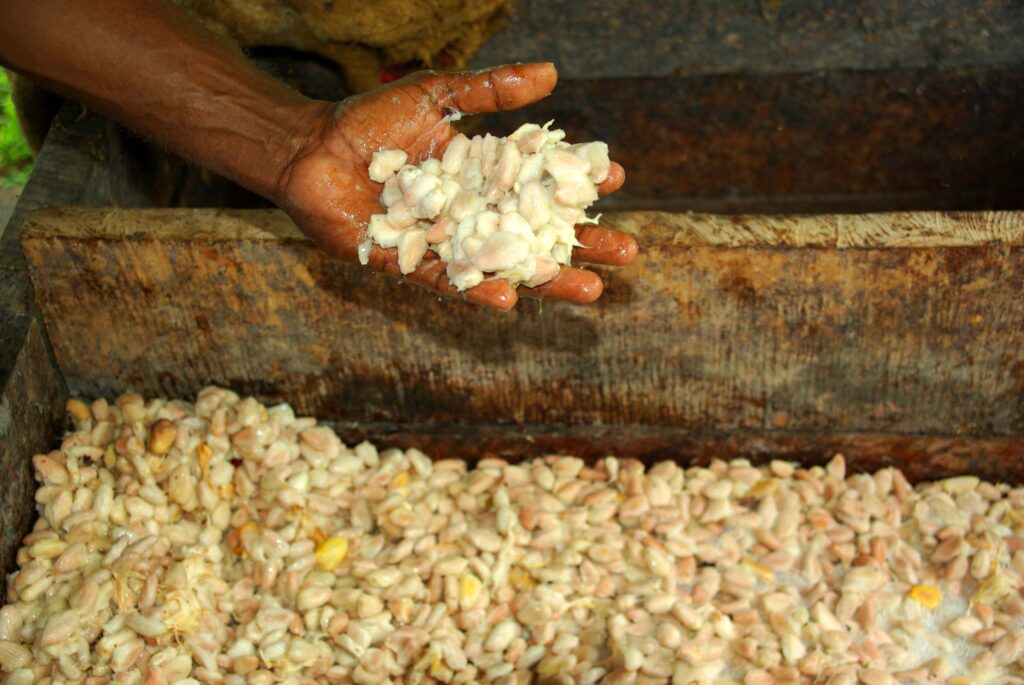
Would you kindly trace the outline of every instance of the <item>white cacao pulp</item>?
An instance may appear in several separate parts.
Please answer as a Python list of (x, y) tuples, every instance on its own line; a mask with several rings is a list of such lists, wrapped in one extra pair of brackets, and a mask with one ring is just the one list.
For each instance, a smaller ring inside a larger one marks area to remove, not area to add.
[(359, 255), (365, 265), (373, 243), (385, 248), (397, 248), (399, 268), (404, 275), (412, 272), (430, 249), (446, 263), (449, 280), (460, 291), (473, 287), (487, 278), (501, 278), (514, 285), (537, 286), (556, 278), (561, 265), (568, 265), (576, 242), (575, 225), (598, 222), (599, 217), (588, 218), (585, 211), (598, 197), (597, 187), (608, 178), (610, 163), (607, 144), (600, 142), (571, 145), (563, 141), (564, 132), (548, 125), (525, 124), (508, 137), (455, 135), (440, 160), (431, 158), (417, 165), (408, 164), (404, 150), (385, 150), (374, 153), (369, 169), (370, 180), (385, 184), (380, 197), (383, 213), (372, 215)]

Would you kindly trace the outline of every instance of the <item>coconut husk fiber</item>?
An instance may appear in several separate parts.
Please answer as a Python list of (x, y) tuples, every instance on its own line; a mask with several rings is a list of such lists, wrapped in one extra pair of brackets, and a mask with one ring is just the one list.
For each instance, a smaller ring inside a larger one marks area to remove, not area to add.
[[(380, 85), (382, 69), (424, 67), (455, 69), (463, 68), (493, 31), (510, 0), (428, 0), (417, 2), (410, 0), (174, 0), (177, 4), (194, 14), (211, 30), (236, 42), (243, 48), (280, 47), (315, 53), (338, 64), (352, 93), (364, 92)], [(24, 78), (15, 83), (17, 109), (30, 146), (37, 152), (52, 119), (40, 116), (40, 111), (50, 112), (36, 103), (48, 101), (46, 95)]]

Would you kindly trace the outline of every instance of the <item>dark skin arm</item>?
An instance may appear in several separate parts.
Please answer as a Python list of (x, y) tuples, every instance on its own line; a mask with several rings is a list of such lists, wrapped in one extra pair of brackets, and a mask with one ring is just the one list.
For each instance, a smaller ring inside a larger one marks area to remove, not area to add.
[[(510, 66), (479, 73), (443, 74), (420, 72), (375, 91), (337, 103), (310, 100), (256, 69), (238, 49), (210, 33), (193, 18), (166, 0), (0, 0), (0, 62), (117, 120), (171, 150), (273, 201), (290, 214), (300, 228), (329, 254), (354, 262), (369, 216), (381, 211), (378, 198), (382, 186), (369, 180), (367, 168), (373, 152), (384, 148), (404, 148), (413, 161), (440, 155), (455, 132), (444, 119), (451, 107), (469, 113), (518, 108), (547, 96), (555, 86), (557, 75), (552, 64)], [(595, 300), (604, 288), (596, 272), (564, 266), (558, 278), (536, 289), (520, 288), (518, 293), (504, 281), (490, 280), (462, 294), (469, 301), (504, 309), (514, 307), (519, 295), (548, 297), (582, 303)], [(588, 247), (576, 249), (575, 259), (594, 263), (627, 264), (636, 255), (636, 241), (616, 231), (589, 226), (578, 229), (578, 239)], [(406, 279), (447, 295), (457, 295), (447, 282), (444, 264), (431, 254)], [(374, 248), (369, 265), (398, 277), (396, 251)], [(602, 194), (616, 190), (624, 180), (622, 167), (614, 163), (611, 175), (601, 188)]]

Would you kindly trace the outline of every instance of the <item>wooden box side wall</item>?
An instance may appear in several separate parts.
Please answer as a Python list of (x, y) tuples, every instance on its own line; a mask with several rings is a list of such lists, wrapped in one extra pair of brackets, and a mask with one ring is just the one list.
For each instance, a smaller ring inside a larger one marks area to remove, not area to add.
[(511, 314), (454, 305), (417, 288), (324, 257), (277, 211), (64, 209), (32, 215), (23, 242), (55, 352), (73, 393), (108, 395), (125, 390), (187, 397), (212, 382), (270, 399), (288, 400), (301, 412), (338, 422), (350, 439), (404, 435), (450, 453), (459, 435), (470, 450), (482, 441), (496, 452), (520, 456), (556, 446), (593, 456), (614, 448), (641, 457), (709, 458), (731, 444), (753, 453), (806, 455), (840, 447), (877, 461), (894, 449), (926, 469), (1011, 473), (1022, 451), (1024, 405), (1024, 219), (1013, 212), (746, 217), (627, 213), (608, 216), (608, 223), (639, 236), (645, 248), (633, 267), (601, 270), (609, 289), (597, 304), (585, 307), (529, 300)]

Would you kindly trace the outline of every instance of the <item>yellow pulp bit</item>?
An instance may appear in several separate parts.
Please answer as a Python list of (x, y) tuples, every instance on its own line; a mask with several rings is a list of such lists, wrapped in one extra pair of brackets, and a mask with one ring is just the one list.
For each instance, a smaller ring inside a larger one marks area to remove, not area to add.
[(198, 463), (203, 474), (205, 475), (212, 457), (212, 449), (204, 443), (202, 443), (197, 446), (196, 451), (198, 458)]
[(460, 580), (460, 606), (465, 610), (475, 606), (482, 590), (482, 582), (478, 577), (471, 573), (465, 573)]
[(509, 579), (512, 585), (517, 589), (524, 589), (536, 585), (536, 581), (524, 570), (518, 567), (513, 567), (509, 572)]
[(333, 536), (325, 539), (317, 548), (315, 553), (317, 564), (319, 569), (325, 571), (334, 571), (342, 561), (346, 558), (348, 550), (348, 541), (345, 537), (337, 536)]
[(936, 608), (941, 603), (942, 597), (942, 592), (939, 588), (928, 585), (915, 585), (909, 591), (909, 597), (927, 608), (932, 609)]
[(775, 578), (774, 570), (748, 557), (742, 557), (741, 564), (752, 571), (756, 577), (766, 582), (774, 582)]
[(745, 494), (746, 497), (759, 500), (771, 496), (777, 491), (779, 484), (778, 480), (774, 478), (762, 478), (751, 487)]

